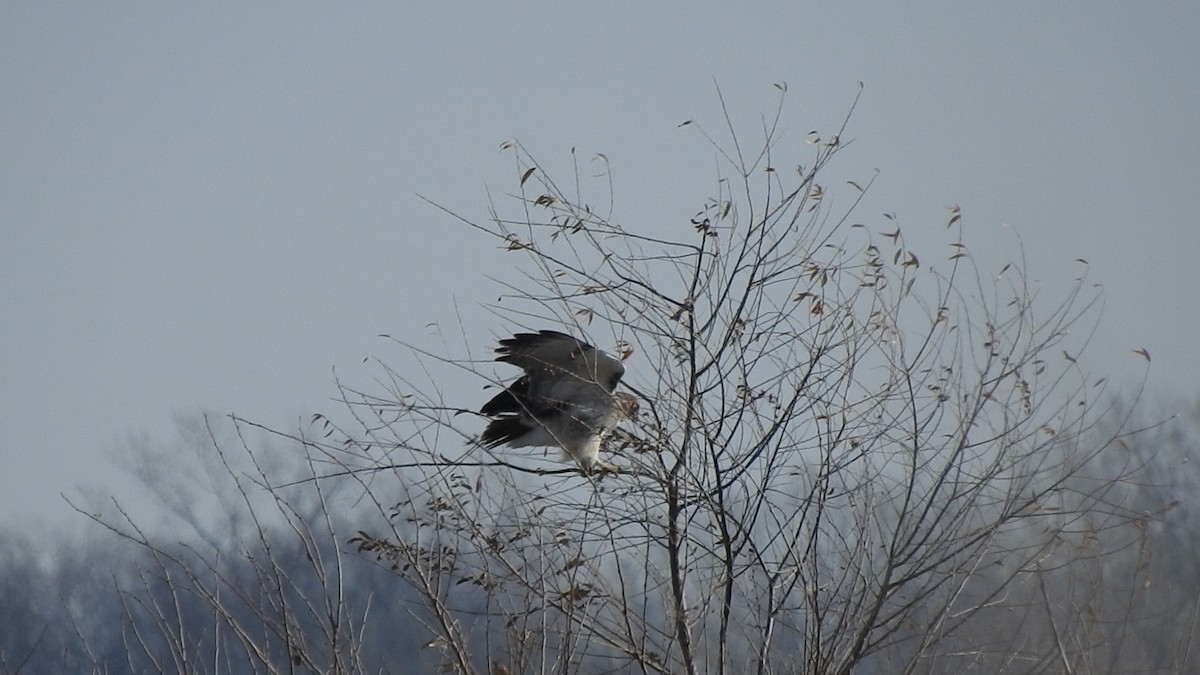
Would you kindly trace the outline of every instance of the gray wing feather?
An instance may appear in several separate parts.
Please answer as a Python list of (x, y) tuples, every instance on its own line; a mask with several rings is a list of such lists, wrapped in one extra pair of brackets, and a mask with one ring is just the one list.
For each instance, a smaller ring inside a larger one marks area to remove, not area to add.
[(543, 330), (536, 333), (520, 333), (499, 342), (497, 361), (510, 363), (521, 368), (540, 384), (553, 384), (557, 381), (573, 380), (599, 386), (609, 393), (613, 392), (625, 371), (624, 364), (617, 358), (569, 335), (549, 330)]

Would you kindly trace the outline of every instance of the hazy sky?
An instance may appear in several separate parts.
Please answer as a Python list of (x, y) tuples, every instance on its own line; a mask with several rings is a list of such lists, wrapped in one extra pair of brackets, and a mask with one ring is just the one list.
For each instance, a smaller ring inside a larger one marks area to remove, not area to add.
[(720, 125), (714, 81), (748, 134), (775, 103), (775, 81), (790, 85), (785, 124), (797, 143), (809, 129), (833, 130), (864, 83), (839, 170), (866, 178), (881, 172), (863, 215), (895, 212), (912, 231), (943, 226), (948, 205), (959, 204), (984, 241), (1004, 241), (1004, 223), (1021, 232), (1033, 274), (1051, 290), (1066, 287), (1083, 257), (1108, 292), (1091, 364), (1097, 374), (1134, 379), (1142, 365), (1130, 349), (1144, 346), (1152, 352), (1151, 391), (1188, 398), (1197, 394), (1200, 266), (1200, 3), (818, 3), (500, 3), (344, 4), (4, 2), (0, 7), (0, 486), (0, 525), (64, 519), (69, 512), (58, 494), (121, 483), (110, 454), (135, 438), (170, 444), (176, 416), (232, 412), (278, 425), (331, 405), (333, 371), (369, 381), (362, 357), (390, 352), (380, 333), (419, 337), (429, 322), (451, 319), (455, 301), (482, 342), (499, 332), (479, 305), (495, 298), (484, 268), (511, 260), (416, 197), (419, 193), (472, 216), (486, 215), (486, 189), (502, 194), (515, 181), (512, 159), (497, 149), (515, 136), (549, 165), (568, 169), (570, 149), (608, 156), (616, 189), (616, 216), (627, 228), (668, 234), (683, 228), (713, 184), (715, 159), (685, 119)]

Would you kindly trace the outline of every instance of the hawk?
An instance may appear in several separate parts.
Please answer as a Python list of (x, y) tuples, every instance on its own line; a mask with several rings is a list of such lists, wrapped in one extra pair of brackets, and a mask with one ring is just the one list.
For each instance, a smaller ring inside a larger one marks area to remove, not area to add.
[(496, 360), (520, 367), (525, 373), (481, 408), (481, 413), (492, 418), (480, 437), (480, 442), (485, 448), (545, 446), (559, 447), (587, 473), (597, 470), (615, 471), (617, 467), (599, 461), (599, 452), (603, 438), (624, 419), (634, 417), (639, 407), (635, 397), (627, 393), (614, 391), (625, 370), (621, 360), (569, 335), (550, 330), (542, 330), (537, 333), (519, 333), (508, 339), (501, 340)]

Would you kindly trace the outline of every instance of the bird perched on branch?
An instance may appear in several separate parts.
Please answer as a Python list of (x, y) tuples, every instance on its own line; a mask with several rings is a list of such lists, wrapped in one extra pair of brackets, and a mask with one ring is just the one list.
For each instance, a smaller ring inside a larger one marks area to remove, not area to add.
[(599, 451), (604, 437), (624, 419), (634, 417), (639, 407), (635, 396), (614, 390), (625, 371), (621, 360), (569, 335), (549, 330), (542, 330), (537, 333), (521, 333), (500, 341), (497, 360), (520, 367), (524, 374), (483, 406), (480, 412), (492, 418), (480, 437), (480, 444), (491, 449), (505, 444), (511, 447), (549, 446), (559, 447), (587, 473), (594, 471), (617, 471), (616, 466), (599, 461)]

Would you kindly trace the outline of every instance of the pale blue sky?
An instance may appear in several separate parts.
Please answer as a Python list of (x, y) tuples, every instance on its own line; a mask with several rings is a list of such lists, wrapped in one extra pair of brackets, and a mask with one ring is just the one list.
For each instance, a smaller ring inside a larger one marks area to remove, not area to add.
[(481, 342), (497, 332), (477, 305), (495, 298), (482, 267), (507, 263), (492, 246), (417, 199), (417, 192), (471, 215), (484, 216), (488, 186), (501, 193), (513, 183), (512, 158), (497, 152), (501, 142), (516, 136), (549, 165), (569, 168), (568, 150), (609, 157), (616, 187), (616, 215), (628, 228), (670, 232), (694, 212), (714, 181), (712, 152), (681, 121), (692, 118), (719, 125), (715, 80), (746, 131), (775, 104), (773, 82), (787, 81), (791, 90), (785, 123), (794, 134), (836, 127), (862, 82), (866, 86), (838, 170), (858, 177), (881, 171), (864, 215), (895, 212), (911, 231), (942, 226), (948, 205), (960, 204), (982, 241), (1005, 241), (1002, 223), (1021, 232), (1034, 276), (1053, 289), (1075, 276), (1074, 258), (1089, 259), (1092, 277), (1107, 287), (1105, 314), (1090, 363), (1097, 374), (1133, 379), (1141, 370), (1133, 347), (1152, 351), (1151, 391), (1170, 396), (1195, 396), (1200, 368), (1193, 337), (1200, 324), (1200, 221), (1200, 3), (729, 3), (472, 3), (292, 5), (202, 3), (108, 4), (8, 2), (0, 6), (0, 361), (0, 514), (8, 525), (67, 516), (60, 494), (88, 485), (122, 485), (109, 453), (135, 435), (170, 443), (175, 415), (231, 411), (277, 425), (330, 405), (333, 367), (368, 380), (362, 357), (388, 352), (376, 334), (421, 335), (426, 323), (450, 319), (454, 300), (475, 320)]

